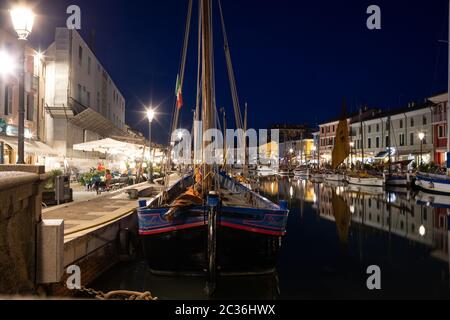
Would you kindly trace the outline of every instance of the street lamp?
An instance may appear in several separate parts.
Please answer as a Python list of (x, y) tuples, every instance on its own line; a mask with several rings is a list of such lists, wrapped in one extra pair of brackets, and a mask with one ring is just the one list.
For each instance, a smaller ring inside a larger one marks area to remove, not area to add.
[(418, 135), (419, 138), (421, 143), (420, 146), (420, 165), (424, 164), (423, 163), (423, 153), (422, 155), (423, 149), (423, 141), (425, 137), (425, 133), (421, 132)]
[(155, 116), (155, 111), (151, 108), (150, 107), (147, 111), (147, 116), (149, 123), (149, 159), (150, 163), (149, 170), (149, 177), (148, 179), (149, 183), (153, 183), (153, 172), (152, 153), (152, 149), (151, 142), (152, 144), (151, 127), (152, 123)]
[(354, 143), (352, 140), (349, 144), (350, 148), (350, 165), (353, 166), (353, 153)]
[(26, 48), (25, 44), (28, 37), (32, 30), (35, 16), (31, 9), (23, 7), (14, 7), (10, 12), (13, 26), (18, 35), (21, 49), (21, 56), (19, 66), (19, 108), (18, 143), (18, 164), (25, 164), (24, 149), (24, 133), (25, 111), (25, 89), (24, 85), (25, 81), (25, 52)]

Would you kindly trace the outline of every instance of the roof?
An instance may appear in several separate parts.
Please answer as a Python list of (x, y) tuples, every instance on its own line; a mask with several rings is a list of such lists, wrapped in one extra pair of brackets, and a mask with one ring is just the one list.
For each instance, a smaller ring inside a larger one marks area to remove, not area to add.
[(369, 121), (375, 119), (391, 116), (423, 109), (428, 108), (434, 105), (434, 103), (430, 101), (427, 101), (421, 104), (410, 105), (405, 107), (398, 108), (393, 110), (377, 110), (377, 112), (375, 112), (360, 119), (359, 115), (354, 116), (351, 120), (350, 122), (352, 123), (356, 123), (362, 121)]

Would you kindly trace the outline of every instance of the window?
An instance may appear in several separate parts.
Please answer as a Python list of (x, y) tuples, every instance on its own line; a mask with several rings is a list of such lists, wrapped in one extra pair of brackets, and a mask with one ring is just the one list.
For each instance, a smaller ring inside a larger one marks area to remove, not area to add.
[(377, 124), (376, 127), (376, 132), (379, 132), (379, 124)]
[(410, 134), (410, 144), (411, 146), (414, 145), (414, 134), (412, 131)]
[(369, 125), (368, 128), (368, 133), (371, 133), (371, 125)]
[(29, 121), (33, 121), (34, 113), (34, 95), (31, 94), (27, 94), (26, 97), (26, 119)]
[(376, 148), (379, 148), (381, 146), (379, 144), (381, 143), (379, 143), (380, 141), (379, 137), (376, 137)]
[(388, 130), (389, 132), (390, 128), (390, 123), (389, 118), (386, 122), (386, 130)]
[(333, 125), (332, 128), (332, 132), (335, 132), (335, 125)]
[(322, 126), (321, 131), (321, 133), (324, 134), (324, 128)]
[(79, 65), (82, 66), (83, 50), (83, 49), (80, 45), (79, 47), (78, 55), (79, 61)]
[(368, 138), (368, 148), (371, 148), (371, 138)]
[(414, 118), (411, 118), (410, 121), (410, 126), (413, 127), (414, 127)]
[(385, 143), (386, 147), (390, 145), (390, 143), (389, 136), (386, 136)]
[(427, 120), (426, 116), (423, 116), (423, 125), (427, 125)]
[(13, 96), (13, 87), (11, 86), (5, 86), (5, 101), (4, 108), (5, 106), (4, 113), (6, 115), (12, 114), (12, 106), (13, 100), (12, 102)]
[(405, 144), (405, 137), (403, 133), (400, 133), (399, 136), (399, 142), (400, 146), (404, 146)]
[(399, 121), (399, 127), (400, 129), (403, 128), (403, 121), (401, 118)]
[(88, 72), (89, 76), (91, 72), (91, 58), (92, 57), (88, 56)]
[(87, 106), (90, 107), (91, 105), (91, 98), (90, 93), (91, 92), (87, 91)]
[(83, 142), (87, 142), (87, 130), (85, 129), (83, 129)]
[(438, 125), (438, 138), (445, 138), (445, 132), (444, 128), (445, 129), (444, 125), (440, 125), (439, 127)]
[(79, 103), (82, 103), (82, 87), (79, 83), (77, 89), (77, 99)]

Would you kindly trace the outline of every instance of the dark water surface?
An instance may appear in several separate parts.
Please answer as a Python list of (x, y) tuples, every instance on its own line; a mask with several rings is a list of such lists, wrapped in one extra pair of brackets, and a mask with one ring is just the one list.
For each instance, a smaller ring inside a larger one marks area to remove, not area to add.
[[(291, 178), (261, 180), (260, 193), (274, 201), (288, 200), (291, 209), (288, 223), (287, 234), (283, 241), (276, 274), (262, 277), (224, 277), (219, 280), (215, 299), (311, 299), (318, 298), (333, 299), (360, 298), (379, 299), (450, 299), (449, 260), (449, 236), (446, 204), (450, 207), (450, 197), (441, 196), (436, 197), (404, 190), (386, 191), (375, 188), (348, 186), (329, 182), (317, 183)], [(173, 278), (152, 275), (143, 260), (120, 263), (92, 284), (95, 289), (106, 291), (121, 289), (150, 292), (161, 299), (206, 299), (204, 278)], [(380, 266), (381, 274), (381, 290), (368, 290), (366, 282), (368, 278), (367, 268), (372, 265)]]

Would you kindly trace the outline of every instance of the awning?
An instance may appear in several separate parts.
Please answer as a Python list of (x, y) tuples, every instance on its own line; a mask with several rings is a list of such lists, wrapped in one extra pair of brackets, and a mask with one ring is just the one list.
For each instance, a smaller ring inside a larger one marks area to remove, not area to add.
[(99, 113), (89, 108), (88, 108), (70, 119), (70, 121), (77, 126), (88, 130), (96, 133), (103, 137), (118, 136), (127, 136), (126, 132), (118, 128), (109, 120)]
[(374, 159), (379, 160), (383, 160), (389, 156), (389, 152), (387, 151), (381, 151), (383, 152), (379, 152), (374, 158)]
[[(36, 141), (27, 139), (25, 139), (24, 148), (26, 154), (33, 154), (37, 156), (59, 156), (58, 152), (48, 145), (40, 141)], [(18, 138), (13, 136), (0, 136), (0, 142), (4, 142), (8, 145), (16, 150), (18, 149)]]

